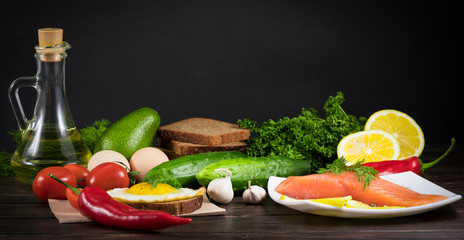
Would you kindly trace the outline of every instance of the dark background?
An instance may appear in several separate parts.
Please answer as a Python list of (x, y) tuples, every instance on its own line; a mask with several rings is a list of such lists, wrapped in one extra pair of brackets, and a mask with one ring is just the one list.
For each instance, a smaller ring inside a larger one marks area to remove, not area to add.
[[(11, 2), (2, 6), (0, 38), (1, 53), (0, 110), (0, 145), (13, 152), (13, 144), (6, 131), (17, 128), (7, 95), (9, 85), (17, 77), (34, 75), (37, 69), (34, 56), (38, 27), (60, 27), (64, 29), (64, 40), (71, 44), (66, 63), (66, 85), (68, 101), (76, 124), (80, 129), (101, 118), (108, 118), (113, 122), (132, 111), (145, 106), (152, 107), (160, 113), (162, 125), (190, 117), (206, 117), (232, 122), (245, 117), (261, 122), (270, 118), (276, 120), (285, 116), (293, 117), (299, 114), (302, 107), (314, 107), (324, 116), (323, 105), (327, 98), (341, 90), (345, 95), (346, 101), (343, 106), (347, 113), (358, 116), (368, 116), (381, 109), (392, 108), (406, 112), (416, 120), (423, 129), (427, 144), (448, 144), (451, 137), (462, 139), (463, 129), (458, 116), (462, 115), (462, 95), (459, 84), (462, 79), (462, 39), (456, 36), (462, 32), (462, 24), (458, 23), (462, 16), (456, 3), (415, 1), (214, 1), (77, 1), (64, 5), (64, 1)], [(31, 116), (36, 93), (33, 89), (20, 90), (25, 110)]]

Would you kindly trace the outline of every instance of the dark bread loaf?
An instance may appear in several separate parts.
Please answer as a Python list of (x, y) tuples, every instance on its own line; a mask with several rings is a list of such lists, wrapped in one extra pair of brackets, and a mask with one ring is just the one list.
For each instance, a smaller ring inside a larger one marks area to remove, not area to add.
[(173, 150), (165, 148), (166, 147), (156, 147), (165, 153), (169, 160), (175, 159), (180, 157), (183, 155), (180, 155), (174, 152)]
[(250, 134), (248, 129), (239, 128), (238, 125), (217, 120), (202, 118), (189, 118), (174, 123), (163, 126), (158, 129), (158, 137), (164, 141), (170, 141), (172, 140), (181, 142), (205, 145), (219, 145), (223, 144), (243, 141), (248, 139)]
[(193, 154), (210, 152), (225, 151), (236, 151), (246, 153), (247, 149), (247, 144), (243, 142), (234, 142), (216, 145), (208, 145), (189, 143), (172, 140), (171, 141), (167, 141), (160, 139), (158, 139), (160, 146), (165, 149), (168, 149), (178, 156), (192, 155)]

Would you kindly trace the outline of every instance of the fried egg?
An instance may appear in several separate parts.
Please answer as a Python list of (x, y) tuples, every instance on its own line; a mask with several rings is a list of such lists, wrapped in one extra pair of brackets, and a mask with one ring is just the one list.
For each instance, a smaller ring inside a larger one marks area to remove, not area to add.
[(107, 191), (108, 194), (116, 200), (121, 202), (132, 203), (151, 203), (168, 202), (192, 198), (198, 196), (203, 196), (206, 192), (205, 186), (196, 190), (188, 188), (180, 188), (176, 189), (169, 185), (164, 183), (158, 183), (155, 188), (151, 183), (144, 182), (136, 184), (129, 188), (117, 188)]

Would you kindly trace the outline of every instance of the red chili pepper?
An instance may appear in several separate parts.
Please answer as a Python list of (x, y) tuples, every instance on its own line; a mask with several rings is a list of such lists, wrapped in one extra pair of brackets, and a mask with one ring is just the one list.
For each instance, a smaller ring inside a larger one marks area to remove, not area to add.
[(435, 160), (428, 163), (424, 163), (416, 156), (411, 157), (403, 160), (390, 160), (378, 162), (372, 162), (361, 164), (364, 166), (371, 167), (378, 171), (378, 176), (384, 175), (404, 172), (409, 171), (413, 172), (420, 176), (423, 175), (424, 171), (430, 168), (441, 161), (441, 160), (447, 156), (450, 151), (454, 148), (455, 143), (455, 139), (453, 137), (451, 140), (451, 145), (444, 154)]
[(107, 225), (121, 228), (145, 230), (156, 230), (178, 225), (186, 224), (191, 222), (191, 218), (184, 218), (173, 216), (165, 212), (159, 211), (138, 210), (128, 206), (115, 200), (104, 190), (98, 187), (85, 187), (79, 197), (78, 203), (80, 212), (84, 215), (100, 223)]
[[(129, 229), (146, 230), (157, 230), (173, 226), (186, 224), (191, 222), (191, 218), (185, 218), (174, 216), (162, 211), (138, 210), (115, 200), (103, 189), (98, 187), (85, 187), (79, 195), (78, 204), (80, 213), (102, 224), (110, 226)], [(61, 180), (50, 174), (48, 175), (58, 181), (63, 183)], [(76, 189), (71, 186), (67, 185), (72, 189)]]
[(404, 160), (390, 160), (378, 162), (371, 162), (362, 164), (362, 166), (372, 167), (373, 168), (378, 171), (378, 175), (380, 176), (382, 175), (393, 174), (402, 172), (411, 171), (419, 175), (421, 175), (421, 166), (418, 157), (415, 156)]

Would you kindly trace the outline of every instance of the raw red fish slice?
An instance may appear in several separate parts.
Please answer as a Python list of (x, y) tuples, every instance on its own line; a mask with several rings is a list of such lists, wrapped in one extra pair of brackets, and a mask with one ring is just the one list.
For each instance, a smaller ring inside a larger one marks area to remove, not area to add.
[(333, 177), (336, 175), (326, 174), (311, 174), (313, 175), (299, 176), (292, 176), (283, 181), (276, 187), (275, 191), (286, 196), (297, 199), (316, 199), (321, 198), (340, 197), (344, 197), (349, 195), (350, 190), (343, 184), (339, 182), (337, 177)]
[(315, 174), (303, 176), (297, 176), (289, 177), (277, 186), (275, 191), (286, 196), (297, 199), (312, 199), (338, 197), (343, 197), (351, 195), (353, 199), (369, 205), (382, 206), (402, 206), (406, 207), (417, 206), (432, 203), (446, 199), (448, 198), (442, 195), (420, 194), (409, 189), (379, 178), (373, 180), (367, 188), (363, 189), (364, 184), (358, 181), (353, 173), (343, 173), (339, 175), (328, 173), (322, 174)]

